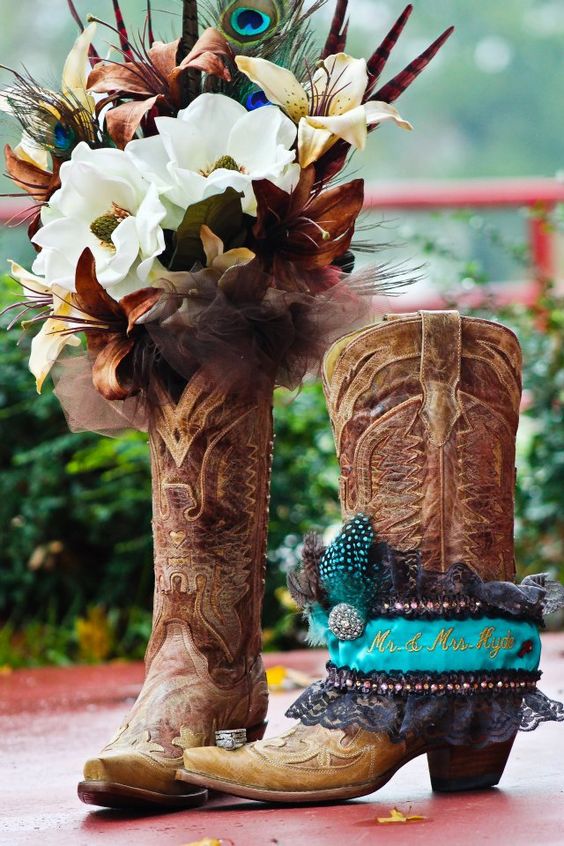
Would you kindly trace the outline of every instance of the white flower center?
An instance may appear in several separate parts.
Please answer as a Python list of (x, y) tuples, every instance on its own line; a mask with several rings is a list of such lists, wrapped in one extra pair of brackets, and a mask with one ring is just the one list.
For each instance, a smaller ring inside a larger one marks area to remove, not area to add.
[(115, 250), (115, 246), (112, 240), (113, 233), (123, 220), (131, 216), (130, 212), (117, 205), (116, 203), (112, 203), (112, 209), (97, 218), (91, 223), (90, 230), (99, 240), (103, 246), (111, 250)]
[(227, 153), (226, 155), (220, 156), (210, 168), (201, 170), (200, 172), (202, 176), (208, 177), (214, 172), (220, 169), (225, 169), (235, 171), (241, 173), (245, 173), (247, 172), (245, 168), (237, 163), (235, 159)]

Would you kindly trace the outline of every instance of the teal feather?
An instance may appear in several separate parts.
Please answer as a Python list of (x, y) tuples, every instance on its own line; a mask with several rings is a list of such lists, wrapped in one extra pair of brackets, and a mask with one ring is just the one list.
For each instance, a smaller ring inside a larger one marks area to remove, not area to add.
[(337, 538), (326, 550), (319, 565), (319, 575), (331, 607), (341, 603), (351, 604), (362, 613), (366, 612), (377, 591), (377, 580), (371, 560), (370, 552), (375, 540), (375, 535), (369, 518), (363, 514), (358, 514), (345, 526)]
[(308, 627), (307, 642), (309, 646), (316, 647), (326, 645), (327, 618), (326, 613), (318, 603), (308, 607), (307, 617)]

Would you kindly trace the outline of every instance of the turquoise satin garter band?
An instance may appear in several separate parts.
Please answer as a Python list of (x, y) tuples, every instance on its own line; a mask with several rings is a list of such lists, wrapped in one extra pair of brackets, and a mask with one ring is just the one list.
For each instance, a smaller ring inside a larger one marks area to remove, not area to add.
[(431, 620), (380, 617), (369, 621), (360, 637), (351, 641), (339, 640), (329, 627), (327, 615), (318, 607), (314, 622), (324, 630), (331, 661), (336, 667), (345, 667), (367, 674), (372, 672), (387, 673), (502, 672), (508, 670), (534, 672), (540, 664), (541, 645), (537, 624), (527, 621), (485, 617), (480, 619), (448, 620), (441, 619)]

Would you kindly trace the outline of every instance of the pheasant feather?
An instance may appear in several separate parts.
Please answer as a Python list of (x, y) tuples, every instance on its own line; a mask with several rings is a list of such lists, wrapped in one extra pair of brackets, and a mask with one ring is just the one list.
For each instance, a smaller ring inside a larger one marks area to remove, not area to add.
[(348, 33), (349, 22), (346, 18), (348, 11), (348, 0), (337, 0), (337, 6), (333, 18), (329, 34), (320, 58), (323, 60), (332, 55), (345, 51)]
[(391, 53), (404, 29), (407, 22), (413, 11), (413, 7), (410, 3), (405, 9), (367, 63), (367, 68), (369, 76), (369, 89), (373, 90), (389, 58)]
[[(176, 57), (178, 66), (186, 58), (198, 40), (199, 35), (198, 18), (198, 7), (197, 0), (183, 0), (182, 32)], [(181, 81), (181, 106), (185, 108), (198, 94), (200, 89), (201, 73), (195, 69), (191, 69), (183, 75)]]
[(381, 88), (374, 93), (371, 99), (388, 103), (392, 103), (399, 98), (404, 91), (409, 87), (427, 66), (454, 31), (454, 27), (450, 27), (403, 70)]
[(129, 41), (129, 37), (120, 6), (119, 0), (112, 0), (117, 30), (119, 34), (120, 45), (120, 49), (123, 55), (128, 60), (133, 60), (133, 55)]

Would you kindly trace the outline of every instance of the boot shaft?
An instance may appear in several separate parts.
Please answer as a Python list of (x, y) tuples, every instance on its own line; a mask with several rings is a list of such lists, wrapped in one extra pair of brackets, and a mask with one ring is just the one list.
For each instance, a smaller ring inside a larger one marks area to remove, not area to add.
[(153, 633), (146, 660), (149, 665), (166, 637), (188, 626), (190, 638), (207, 663), (208, 672), (215, 683), (228, 686), (261, 653), (260, 628), (265, 571), (269, 489), (272, 446), (272, 386), (261, 385), (252, 393), (230, 395), (214, 385), (203, 369), (194, 374), (177, 405), (164, 403), (155, 409), (150, 432), (153, 480), (153, 524), (155, 559), (155, 596)]
[(452, 563), (465, 562), (485, 580), (514, 580), (513, 525), (515, 471), (515, 444), (521, 392), (521, 353), (517, 339), (509, 329), (486, 320), (462, 317), (456, 312), (424, 312), (388, 318), (382, 323), (340, 341), (327, 355), (324, 367), (324, 385), (341, 468), (341, 498), (344, 520), (362, 511), (370, 517), (377, 535), (399, 551), (420, 549), (425, 568), (443, 573)]

